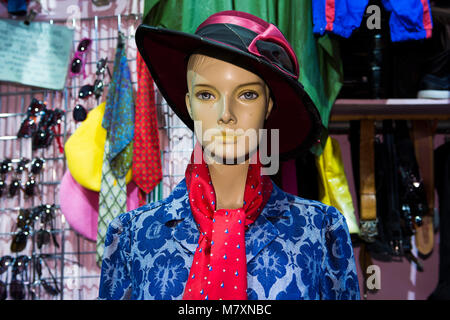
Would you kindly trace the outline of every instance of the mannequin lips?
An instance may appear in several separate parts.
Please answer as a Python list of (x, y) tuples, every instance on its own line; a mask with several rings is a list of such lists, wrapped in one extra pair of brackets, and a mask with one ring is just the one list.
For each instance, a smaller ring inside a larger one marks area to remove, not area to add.
[(222, 131), (222, 132), (213, 136), (214, 139), (217, 139), (217, 141), (226, 144), (231, 144), (236, 143), (239, 137), (243, 135), (235, 132), (229, 131)]

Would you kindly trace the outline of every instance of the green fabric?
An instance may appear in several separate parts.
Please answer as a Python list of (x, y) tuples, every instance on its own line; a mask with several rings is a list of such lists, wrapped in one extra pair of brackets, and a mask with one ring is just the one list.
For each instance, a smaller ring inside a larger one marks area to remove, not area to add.
[(105, 145), (102, 172), (101, 189), (99, 193), (99, 204), (98, 225), (96, 247), (96, 257), (97, 265), (101, 266), (104, 250), (104, 245), (108, 227), (112, 220), (122, 213), (127, 212), (127, 193), (125, 177), (117, 178), (113, 172), (108, 159), (108, 155), (110, 144), (109, 138), (106, 138)]
[[(343, 78), (343, 70), (339, 52), (338, 41), (327, 34), (318, 39), (313, 33), (311, 0), (281, 0), (277, 1), (269, 0), (177, 0), (144, 0), (144, 23), (190, 33), (194, 33), (199, 24), (211, 15), (217, 12), (225, 10), (235, 10), (247, 12), (255, 15), (278, 26), (290, 43), (297, 55), (300, 66), (300, 75), (299, 80), (316, 105), (321, 115), (324, 132), (323, 136), (326, 136), (331, 108), (342, 86)], [(319, 156), (322, 150), (320, 145), (311, 150)]]

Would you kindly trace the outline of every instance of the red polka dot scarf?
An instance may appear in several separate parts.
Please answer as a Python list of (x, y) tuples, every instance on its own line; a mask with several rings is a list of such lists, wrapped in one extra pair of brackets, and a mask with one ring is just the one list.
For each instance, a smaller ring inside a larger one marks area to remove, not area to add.
[[(189, 300), (247, 300), (247, 267), (245, 241), (245, 232), (248, 226), (255, 221), (263, 209), (269, 198), (272, 190), (272, 182), (269, 177), (261, 174), (261, 165), (258, 159), (256, 164), (250, 164), (247, 175), (244, 197), (244, 205), (238, 209), (222, 209), (216, 210), (216, 198), (214, 189), (210, 178), (208, 166), (205, 162), (202, 153), (201, 164), (194, 164), (194, 151), (185, 173), (190, 204), (193, 216), (199, 227), (200, 235), (183, 298)], [(196, 148), (201, 148), (197, 142)]]

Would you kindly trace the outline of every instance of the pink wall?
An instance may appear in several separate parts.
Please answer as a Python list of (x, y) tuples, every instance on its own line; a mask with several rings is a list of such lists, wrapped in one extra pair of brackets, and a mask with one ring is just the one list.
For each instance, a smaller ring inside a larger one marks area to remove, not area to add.
[[(139, 0), (118, 0), (110, 1), (109, 5), (98, 7), (93, 4), (92, 1), (84, 0), (40, 0), (41, 6), (41, 12), (36, 16), (35, 20), (49, 21), (51, 19), (67, 19), (70, 24), (73, 18), (78, 18), (98, 16), (108, 16), (121, 14), (142, 13), (143, 11), (143, 1)], [(0, 18), (8, 18), (8, 13), (6, 7), (2, 1), (0, 5)]]

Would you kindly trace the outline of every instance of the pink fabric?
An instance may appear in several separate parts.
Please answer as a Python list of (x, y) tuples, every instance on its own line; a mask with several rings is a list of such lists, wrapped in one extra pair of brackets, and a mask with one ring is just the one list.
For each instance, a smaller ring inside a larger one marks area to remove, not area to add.
[(326, 0), (325, 9), (326, 19), (327, 23), (326, 28), (327, 31), (332, 31), (333, 29), (333, 25), (335, 18), (335, 0)]
[[(83, 75), (83, 79), (86, 79), (87, 76), (85, 68), (87, 55), (88, 55), (88, 52), (91, 48), (92, 44), (92, 40), (89, 38), (82, 38), (79, 42), (79, 43), (85, 40), (89, 40), (90, 42), (87, 48), (84, 52), (81, 52), (77, 51), (78, 45), (78, 43), (75, 49), (75, 52), (73, 57), (71, 61), (70, 60), (69, 69), (70, 77), (75, 77), (79, 75), (81, 72)], [(81, 68), (79, 73), (73, 73), (71, 70), (71, 64), (75, 58), (76, 58), (80, 59), (81, 63)]]
[(140, 206), (139, 199), (139, 189), (134, 181), (130, 181), (127, 186), (127, 209), (128, 211), (133, 210), (139, 207)]
[(85, 188), (78, 184), (75, 179), (71, 176), (70, 171), (66, 170), (61, 182), (59, 195), (61, 211), (69, 225), (77, 232), (86, 238), (92, 241), (96, 241), (97, 231), (98, 209), (98, 192), (92, 191)]
[(259, 18), (247, 13), (243, 12), (239, 12), (230, 10), (217, 13), (211, 16), (201, 24), (197, 29), (198, 30), (211, 24), (233, 24), (249, 29), (258, 34), (264, 32), (269, 25), (269, 23)]
[(248, 48), (248, 51), (258, 56), (261, 56), (256, 46), (256, 41), (261, 40), (271, 41), (283, 47), (287, 52), (295, 65), (295, 73), (294, 75), (287, 72), (275, 65), (279, 70), (296, 79), (299, 77), (299, 64), (295, 53), (287, 40), (276, 26), (248, 13), (230, 10), (228, 11), (222, 11), (211, 16), (200, 25), (197, 29), (197, 31), (202, 28), (212, 24), (234, 24), (248, 29), (258, 34), (252, 41)]
[[(71, 175), (69, 170), (66, 170), (61, 182), (59, 195), (60, 199), (59, 199), (61, 210), (66, 220), (75, 231), (89, 240), (96, 241), (97, 236), (98, 216), (98, 211), (99, 193), (85, 188), (80, 185), (76, 181)], [(139, 207), (138, 188), (132, 180), (127, 186), (127, 210), (132, 210)]]
[(263, 32), (259, 34), (253, 39), (248, 48), (249, 52), (250, 52), (258, 56), (261, 56), (256, 46), (256, 42), (259, 40), (266, 41), (268, 40), (275, 43), (279, 45), (285, 49), (289, 55), (290, 59), (294, 62), (295, 66), (295, 74), (288, 73), (276, 65), (273, 65), (283, 72), (292, 77), (293, 75), (297, 80), (299, 76), (299, 66), (298, 61), (296, 55), (294, 51), (288, 42), (277, 27), (271, 23)]
[(426, 32), (426, 38), (431, 38), (432, 34), (432, 26), (430, 9), (428, 4), (428, 0), (421, 0), (423, 7), (423, 25)]

